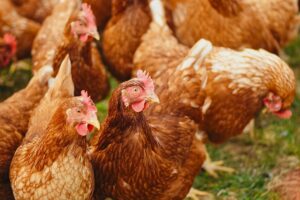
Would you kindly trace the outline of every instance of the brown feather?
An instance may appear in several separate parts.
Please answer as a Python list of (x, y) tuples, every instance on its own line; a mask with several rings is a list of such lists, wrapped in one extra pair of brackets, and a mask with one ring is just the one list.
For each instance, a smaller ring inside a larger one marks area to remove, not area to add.
[(175, 115), (166, 114), (146, 116), (142, 113), (136, 113), (129, 108), (125, 107), (121, 100), (121, 90), (136, 83), (129, 81), (121, 84), (113, 93), (109, 105), (109, 113), (102, 126), (101, 130), (92, 141), (93, 144), (91, 153), (96, 181), (94, 199), (104, 199), (108, 197), (115, 199), (183, 199), (191, 187), (194, 178), (200, 169), (205, 156), (199, 149), (201, 145), (192, 145), (193, 140), (196, 130), (196, 126), (191, 120), (186, 117), (179, 117)]

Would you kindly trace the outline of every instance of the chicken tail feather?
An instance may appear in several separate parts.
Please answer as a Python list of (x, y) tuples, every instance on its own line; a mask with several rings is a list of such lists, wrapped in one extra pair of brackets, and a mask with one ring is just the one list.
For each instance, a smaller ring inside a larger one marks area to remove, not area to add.
[(60, 91), (65, 92), (69, 95), (74, 96), (74, 84), (72, 78), (71, 68), (72, 68), (70, 59), (68, 54), (64, 59), (61, 65), (57, 75), (56, 77), (51, 84), (52, 85), (51, 88), (52, 91)]

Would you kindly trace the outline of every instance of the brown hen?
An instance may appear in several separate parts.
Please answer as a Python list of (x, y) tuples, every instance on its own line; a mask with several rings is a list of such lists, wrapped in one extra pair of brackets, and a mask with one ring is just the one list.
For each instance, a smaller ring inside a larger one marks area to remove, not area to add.
[(80, 10), (80, 2), (77, 0), (71, 0), (61, 3), (56, 6), (52, 14), (45, 21), (41, 29), (34, 42), (32, 51), (34, 71), (45, 65), (49, 65), (53, 67), (56, 74), (63, 59), (69, 53), (72, 65), (72, 75), (75, 86), (75, 95), (80, 95), (81, 90), (87, 90), (94, 101), (98, 101), (105, 97), (109, 91), (108, 78), (106, 73), (99, 53), (96, 46), (92, 40), (93, 36), (99, 40), (99, 36), (95, 22), (94, 16), (90, 8), (87, 4), (82, 4)]
[(109, 109), (108, 116), (105, 120), (101, 129), (94, 139), (91, 153), (96, 182), (94, 195), (95, 199), (101, 199), (110, 198), (122, 200), (123, 199), (149, 199), (156, 200), (183, 199), (189, 191), (195, 177), (200, 169), (205, 156), (203, 153), (203, 145), (201, 140), (193, 140), (196, 129), (196, 125), (190, 119), (170, 114), (151, 115), (144, 115), (143, 111), (148, 107), (149, 103), (158, 100), (154, 91), (154, 86), (151, 78), (139, 71), (137, 77), (121, 84), (113, 93), (109, 103)]
[(286, 44), (297, 35), (299, 25), (299, 21), (297, 0), (288, 0), (284, 1), (278, 0), (261, 1), (257, 0), (243, 0), (245, 1), (234, 0), (164, 0), (165, 5), (171, 10), (173, 17), (173, 23), (175, 32), (180, 42), (190, 47), (192, 47), (198, 40), (203, 38), (209, 40), (215, 45), (238, 49), (242, 47), (246, 47), (258, 49), (263, 48), (272, 52), (278, 52), (279, 49)]
[(249, 121), (258, 114), (261, 109), (266, 106), (270, 112), (282, 118), (286, 118), (290, 117), (291, 113), (289, 109), (294, 99), (295, 93), (295, 77), (293, 71), (278, 57), (263, 50), (258, 51), (247, 49), (240, 51), (235, 51), (227, 48), (213, 47), (211, 43), (205, 40), (201, 40), (193, 46), (190, 50), (178, 42), (166, 24), (162, 7), (158, 0), (152, 0), (153, 21), (148, 32), (143, 37), (143, 42), (137, 50), (134, 57), (134, 62), (137, 68), (147, 70), (154, 77), (157, 88), (157, 92), (161, 100), (161, 105), (152, 105), (146, 114), (168, 113), (170, 112), (183, 116), (187, 116), (196, 122), (199, 127), (199, 133), (206, 133), (210, 141), (217, 143), (221, 143), (236, 135), (240, 134)]
[[(45, 18), (51, 14), (56, 5), (63, 1), (61, 0), (11, 0), (15, 5), (17, 8), (18, 13), (26, 17), (41, 23), (45, 20)], [(110, 16), (111, 12), (111, 1), (109, 0), (83, 0), (83, 3), (87, 3), (90, 4), (95, 15), (97, 22), (98, 27), (102, 29), (105, 24)]]
[(52, 68), (45, 67), (40, 70), (30, 81), (26, 88), (16, 93), (0, 104), (0, 160), (0, 198), (3, 199), (9, 198), (10, 185), (8, 177), (9, 173), (9, 167), (14, 154), (17, 148), (20, 144), (28, 128), (29, 119), (32, 113), (33, 109), (37, 106), (39, 102), (46, 92), (48, 88), (47, 84), (52, 72)]
[(17, 13), (16, 9), (12, 3), (8, 0), (1, 0), (0, 5), (0, 35), (4, 35), (6, 33), (10, 33), (16, 38), (18, 46), (17, 47), (17, 56), (22, 58), (23, 57), (29, 56), (33, 41), (40, 28), (40, 24), (37, 23), (21, 16)]
[[(29, 131), (22, 144), (17, 150), (12, 161), (10, 172), (10, 179), (16, 200), (23, 199), (90, 199), (93, 192), (94, 185), (93, 170), (86, 153), (86, 135), (95, 127), (99, 128), (99, 124), (96, 113), (96, 107), (84, 91), (80, 97), (73, 97), (74, 89), (71, 74), (71, 63), (67, 56), (63, 62), (54, 85), (48, 91), (35, 112), (31, 120)], [(41, 127), (40, 123), (45, 125)], [(48, 113), (51, 109), (52, 112)]]
[(104, 30), (102, 44), (104, 57), (110, 71), (110, 72), (120, 80), (128, 80), (131, 76), (131, 72), (133, 68), (133, 56), (136, 50), (140, 44), (142, 35), (146, 32), (149, 26), (151, 19), (147, 0), (112, 0), (112, 16)]

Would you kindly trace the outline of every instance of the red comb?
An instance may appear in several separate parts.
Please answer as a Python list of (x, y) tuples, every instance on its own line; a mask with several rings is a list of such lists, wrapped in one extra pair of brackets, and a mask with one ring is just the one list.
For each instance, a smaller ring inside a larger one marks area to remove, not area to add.
[(146, 89), (149, 90), (154, 91), (154, 83), (150, 76), (149, 75), (149, 74), (144, 71), (140, 70), (138, 70), (137, 73), (137, 78), (144, 83)]
[(82, 90), (81, 93), (82, 100), (85, 105), (87, 106), (89, 111), (97, 111), (97, 109), (90, 97), (87, 92), (87, 91)]
[(95, 17), (91, 8), (91, 6), (86, 3), (83, 3), (81, 6), (81, 8), (83, 12), (85, 17), (86, 17), (87, 23), (90, 26), (96, 26)]
[(14, 55), (16, 53), (17, 49), (17, 43), (16, 39), (12, 34), (8, 33), (7, 33), (5, 34), (4, 35), (3, 40), (8, 44), (11, 46), (11, 55)]

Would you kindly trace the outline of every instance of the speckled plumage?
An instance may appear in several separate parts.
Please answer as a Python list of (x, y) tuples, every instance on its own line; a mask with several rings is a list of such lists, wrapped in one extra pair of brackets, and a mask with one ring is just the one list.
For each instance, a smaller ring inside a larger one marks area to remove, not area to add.
[[(0, 104), (0, 159), (0, 188), (4, 187), (7, 188), (9, 187), (9, 181), (8, 177), (9, 173), (9, 169), (12, 158), (16, 150), (21, 143), (24, 136), (28, 128), (29, 119), (34, 109), (38, 104), (48, 89), (47, 82), (51, 75), (51, 71), (44, 70), (44, 67), (29, 83), (26, 88), (16, 93)], [(8, 196), (1, 196), (4, 195), (9, 195), (9, 189), (6, 192), (1, 189), (0, 192), (0, 198), (11, 198)]]
[[(148, 31), (143, 37), (143, 41), (137, 50), (134, 57), (134, 63), (138, 69), (143, 69), (149, 72), (154, 79), (157, 87), (157, 92), (162, 104), (151, 106), (147, 114), (171, 112), (184, 116), (188, 116), (198, 124), (200, 129), (207, 133), (211, 141), (219, 143), (223, 142), (231, 137), (241, 133), (243, 129), (249, 122), (263, 108), (263, 99), (269, 92), (273, 92), (280, 96), (283, 100), (283, 108), (290, 107), (295, 95), (295, 77), (293, 72), (286, 63), (276, 56), (263, 50), (258, 51), (254, 50), (246, 49), (242, 51), (237, 51), (226, 48), (213, 47), (205, 56), (201, 55), (207, 50), (203, 50), (197, 46), (205, 47), (205, 43), (210, 42), (203, 40), (195, 44), (191, 50), (179, 43), (165, 23), (161, 25), (156, 21), (152, 22)], [(195, 49), (200, 51), (200, 54), (192, 56)], [(153, 13), (164, 17), (162, 13), (155, 12)], [(184, 65), (184, 69), (180, 70), (181, 66)]]
[(275, 0), (264, 1), (254, 0), (246, 0), (242, 1), (232, 0), (227, 1), (221, 0), (165, 0), (166, 7), (172, 11), (174, 30), (180, 42), (191, 47), (197, 41), (202, 38), (209, 40), (216, 46), (222, 46), (237, 49), (244, 47), (253, 48), (257, 49), (262, 48), (274, 52), (278, 52), (278, 50), (296, 36), (299, 25), (299, 21), (297, 0), (289, 0), (285, 1)]
[(95, 102), (98, 101), (106, 96), (109, 90), (108, 78), (99, 53), (94, 43), (89, 41), (84, 44), (71, 33), (70, 23), (78, 18), (78, 15), (80, 3), (76, 0), (69, 0), (71, 1), (61, 3), (56, 6), (53, 12), (45, 21), (41, 29), (34, 42), (32, 51), (33, 59), (33, 65), (34, 72), (42, 66), (49, 65), (54, 68), (56, 74), (62, 61), (66, 54), (69, 53), (72, 64), (72, 75), (75, 85), (75, 94), (80, 95), (81, 90), (87, 90)]
[(29, 129), (22, 144), (17, 150), (12, 161), (10, 169), (10, 179), (16, 200), (23, 199), (90, 199), (93, 192), (94, 184), (94, 178), (91, 164), (86, 154), (86, 138), (79, 135), (76, 130), (72, 125), (67, 124), (67, 109), (75, 107), (82, 106), (82, 102), (77, 97), (73, 97), (74, 93), (74, 87), (71, 75), (71, 63), (64, 60), (54, 84), (49, 89), (39, 105), (34, 112), (30, 122)]
[[(17, 150), (12, 163), (12, 167), (10, 175), (15, 198), (16, 200), (23, 199), (50, 199), (54, 200), (59, 199), (79, 199), (77, 200), (91, 199), (94, 183), (91, 164), (85, 155), (85, 143), (79, 144), (75, 142), (67, 144), (60, 144), (63, 142), (55, 141), (48, 141), (49, 143), (45, 142), (45, 137), (43, 138), (35, 138), (32, 142), (22, 146)], [(63, 133), (58, 133), (58, 137), (62, 137)], [(57, 144), (53, 146), (53, 142), (57, 142)], [(86, 140), (84, 138), (80, 140)]]

